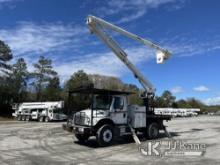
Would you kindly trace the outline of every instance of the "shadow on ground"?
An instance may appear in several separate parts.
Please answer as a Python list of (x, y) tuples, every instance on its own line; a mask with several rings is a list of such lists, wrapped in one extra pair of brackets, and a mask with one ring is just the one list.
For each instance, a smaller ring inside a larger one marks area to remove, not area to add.
[[(116, 138), (111, 146), (123, 145), (126, 144), (135, 143), (133, 137), (131, 135), (127, 135), (125, 136), (124, 136)], [(97, 140), (93, 137), (91, 138), (87, 141), (83, 143), (80, 142), (76, 140), (73, 142), (76, 144), (89, 147), (92, 148), (96, 148), (100, 147), (96, 141)], [(139, 138), (141, 142), (143, 142), (148, 140), (150, 139), (146, 139), (143, 135), (138, 135)], [(159, 138), (157, 139), (166, 138), (167, 138), (167, 135), (164, 133), (160, 133)], [(171, 136), (174, 137), (179, 136), (179, 133), (175, 132), (170, 132)]]

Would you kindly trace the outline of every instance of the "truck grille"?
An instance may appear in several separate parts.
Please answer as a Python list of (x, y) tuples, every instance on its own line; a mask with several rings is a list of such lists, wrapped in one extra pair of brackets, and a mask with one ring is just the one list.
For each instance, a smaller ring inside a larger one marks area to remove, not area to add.
[(89, 120), (88, 116), (85, 116), (87, 115), (83, 112), (79, 112), (81, 113), (76, 113), (74, 116), (74, 124), (77, 125), (86, 125), (89, 123), (87, 121)]

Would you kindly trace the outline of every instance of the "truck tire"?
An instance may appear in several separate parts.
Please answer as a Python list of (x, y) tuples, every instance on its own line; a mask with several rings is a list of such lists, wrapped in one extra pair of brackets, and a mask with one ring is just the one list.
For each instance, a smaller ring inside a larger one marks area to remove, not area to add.
[(39, 122), (44, 122), (44, 117), (42, 116), (39, 117)]
[(70, 119), (67, 119), (66, 126), (66, 130), (70, 132), (72, 132), (73, 128), (72, 123), (72, 119), (68, 118)]
[(18, 115), (17, 118), (18, 121), (21, 121), (21, 115)]
[(155, 123), (151, 123), (147, 128), (147, 130), (146, 134), (148, 139), (155, 139), (159, 137), (159, 128), (158, 124), (154, 122)]
[(21, 117), (22, 121), (25, 121), (26, 118), (25, 115), (21, 115), (23, 116)]
[(88, 135), (80, 134), (75, 134), (75, 136), (78, 140), (78, 141), (82, 143), (86, 142), (89, 138), (89, 136)]
[(29, 116), (30, 115), (26, 116), (25, 120), (28, 121), (30, 121), (31, 117)]
[(47, 122), (51, 121), (50, 120), (49, 117), (45, 117), (44, 121)]
[(112, 126), (107, 124), (105, 125), (104, 125), (98, 129), (97, 133), (96, 138), (97, 141), (100, 146), (106, 146), (111, 145), (114, 139), (114, 131)]

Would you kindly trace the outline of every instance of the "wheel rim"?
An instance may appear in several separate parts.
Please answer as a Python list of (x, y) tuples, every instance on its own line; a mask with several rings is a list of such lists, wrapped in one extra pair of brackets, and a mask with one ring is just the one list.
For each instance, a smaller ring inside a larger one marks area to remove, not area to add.
[(157, 137), (158, 135), (158, 129), (157, 128), (153, 126), (151, 129), (151, 136), (153, 137)]
[(103, 138), (104, 142), (110, 142), (112, 139), (112, 131), (108, 129), (104, 131), (103, 134)]

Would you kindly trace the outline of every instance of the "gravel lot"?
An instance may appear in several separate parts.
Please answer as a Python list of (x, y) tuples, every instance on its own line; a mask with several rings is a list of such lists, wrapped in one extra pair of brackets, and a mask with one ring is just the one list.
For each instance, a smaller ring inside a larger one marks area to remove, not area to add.
[[(94, 139), (91, 139), (86, 145), (79, 144), (72, 134), (62, 129), (62, 123), (47, 123), (29, 122), (7, 121), (0, 121), (0, 164), (3, 165), (18, 165), (32, 164), (36, 165), (49, 164), (53, 165), (60, 164), (107, 164), (170, 164), (220, 164), (220, 116), (199, 116), (201, 117), (175, 119), (167, 123), (168, 129), (174, 137), (174, 139), (181, 139), (186, 140), (191, 143), (205, 143), (207, 147), (204, 155), (197, 157), (185, 157), (181, 156), (177, 157), (151, 157), (142, 155), (138, 150), (136, 145), (129, 136), (125, 139), (118, 139), (116, 143), (112, 146), (102, 148), (98, 147)], [(141, 142), (145, 143), (146, 142), (143, 138)], [(162, 137), (163, 140), (168, 138)]]

